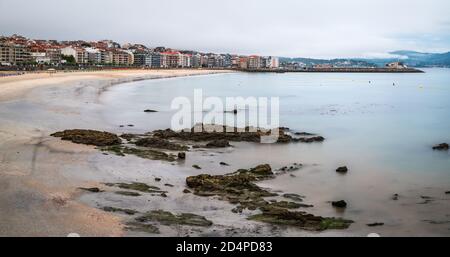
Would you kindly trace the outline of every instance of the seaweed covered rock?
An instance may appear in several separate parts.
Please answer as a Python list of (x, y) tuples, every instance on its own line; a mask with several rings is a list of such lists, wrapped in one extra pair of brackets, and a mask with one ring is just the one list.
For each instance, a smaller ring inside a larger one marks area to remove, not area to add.
[(215, 195), (219, 195), (229, 200), (240, 202), (240, 198), (255, 199), (264, 196), (273, 196), (274, 194), (267, 191), (254, 184), (253, 182), (260, 179), (266, 178), (269, 176), (273, 175), (270, 165), (264, 164), (248, 170), (242, 169), (230, 174), (224, 175), (216, 175), (202, 174), (195, 176), (186, 177), (186, 183), (188, 187), (194, 190), (194, 194), (206, 196)]
[(347, 203), (343, 200), (338, 200), (340, 201), (332, 201), (331, 203), (333, 207), (341, 208), (345, 208), (347, 207)]
[(180, 144), (173, 143), (165, 139), (158, 138), (152, 137), (144, 137), (146, 138), (141, 138), (135, 141), (135, 145), (145, 147), (164, 149), (178, 151), (184, 151), (188, 150), (188, 147)]
[(344, 229), (348, 228), (352, 221), (338, 218), (330, 218), (318, 216), (304, 212), (296, 211), (291, 211), (286, 209), (280, 208), (262, 208), (262, 213), (250, 216), (248, 219), (274, 224), (281, 225), (286, 225), (295, 226), (307, 230), (311, 230), (320, 231), (328, 229)]
[(210, 226), (214, 223), (202, 216), (194, 214), (188, 213), (174, 214), (170, 212), (161, 210), (154, 210), (146, 213), (136, 219), (136, 221), (141, 222), (156, 221), (162, 224), (167, 225), (171, 225), (175, 224), (180, 225), (203, 226)]
[(126, 225), (125, 229), (131, 231), (139, 232), (143, 232), (153, 234), (159, 234), (160, 232), (159, 228), (151, 224), (147, 224), (133, 221), (134, 222), (130, 222), (126, 223)]
[(125, 183), (121, 182), (123, 183), (105, 183), (105, 185), (112, 187), (117, 187), (123, 189), (132, 190), (149, 193), (163, 193), (166, 191), (162, 191), (159, 187), (148, 185), (144, 183), (136, 182), (129, 183)]
[(67, 130), (57, 132), (50, 135), (54, 137), (59, 137), (63, 140), (67, 140), (74, 143), (90, 145), (99, 146), (109, 146), (121, 144), (121, 139), (116, 135), (112, 133), (108, 132), (92, 130), (82, 129), (73, 129)]
[(214, 140), (206, 144), (206, 147), (209, 148), (220, 148), (229, 147), (231, 146), (228, 140), (222, 139), (217, 139), (219, 140)]
[(104, 211), (109, 212), (121, 212), (128, 215), (133, 215), (139, 212), (135, 211), (137, 210), (127, 209), (119, 208), (107, 206), (106, 206), (102, 208)]
[(296, 142), (309, 143), (318, 142), (322, 142), (326, 139), (324, 137), (320, 136), (316, 136), (312, 137), (306, 137), (296, 138), (292, 140)]
[[(198, 142), (199, 141), (212, 141), (219, 140), (253, 142), (261, 142), (262, 136), (271, 136), (271, 130), (256, 128), (258, 129), (250, 129), (250, 127), (242, 128), (213, 125), (206, 125), (203, 124), (192, 127), (189, 131), (182, 130), (177, 132), (170, 129), (153, 131), (153, 136), (166, 139), (173, 138), (181, 140)], [(278, 129), (279, 133), (277, 140), (277, 142), (289, 142), (293, 139), (291, 136), (285, 133), (284, 129)]]
[(153, 149), (148, 149), (134, 148), (121, 145), (115, 145), (111, 146), (101, 147), (102, 151), (111, 152), (119, 156), (125, 156), (126, 154), (130, 155), (134, 155), (139, 157), (142, 158), (154, 160), (162, 160), (171, 162), (176, 160), (176, 155), (167, 153)]
[[(273, 199), (268, 202), (263, 198), (277, 195), (255, 184), (256, 181), (273, 177), (273, 173), (269, 164), (262, 164), (250, 169), (241, 169), (229, 174), (223, 175), (215, 175), (203, 174), (186, 178), (186, 183), (189, 188), (193, 189), (194, 194), (201, 196), (219, 196), (219, 200), (224, 200), (236, 205), (231, 211), (238, 214), (245, 209), (252, 210), (261, 210), (260, 214), (250, 216), (249, 219), (269, 223), (283, 225), (290, 225), (310, 230), (341, 229), (347, 228), (353, 221), (335, 218), (326, 218), (306, 213), (305, 212), (291, 211), (291, 209), (296, 209), (302, 207), (312, 207), (312, 205), (302, 204), (297, 202), (283, 201), (277, 201)], [(298, 201), (302, 201), (302, 196), (294, 194), (284, 194), (284, 197)]]

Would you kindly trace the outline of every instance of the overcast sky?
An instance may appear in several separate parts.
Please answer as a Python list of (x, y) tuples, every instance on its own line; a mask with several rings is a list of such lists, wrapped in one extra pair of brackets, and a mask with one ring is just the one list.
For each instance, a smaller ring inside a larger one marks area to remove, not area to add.
[(0, 0), (0, 35), (10, 35), (15, 33), (34, 38), (66, 40), (75, 39), (93, 40), (112, 39), (121, 43), (142, 43), (149, 46), (165, 46), (182, 49), (229, 53), (332, 58), (333, 57), (361, 57), (384, 56), (389, 51), (403, 49), (436, 52), (450, 51), (450, 0), (316, 0), (312, 1), (292, 0), (122, 0), (78, 0), (74, 1), (56, 0)]

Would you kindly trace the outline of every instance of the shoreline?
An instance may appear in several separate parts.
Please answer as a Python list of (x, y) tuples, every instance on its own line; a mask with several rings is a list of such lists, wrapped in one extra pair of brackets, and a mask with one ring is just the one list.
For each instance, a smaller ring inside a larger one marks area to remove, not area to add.
[(167, 78), (189, 76), (229, 73), (234, 71), (222, 70), (192, 70), (188, 69), (160, 70), (153, 70), (131, 69), (129, 70), (117, 70), (95, 71), (84, 71), (64, 72), (50, 73), (46, 72), (38, 73), (28, 73), (21, 75), (19, 75), (0, 77), (0, 101), (9, 100), (22, 96), (31, 90), (41, 86), (45, 86), (68, 83), (73, 83), (90, 80), (96, 80), (116, 84), (136, 81), (141, 80)]

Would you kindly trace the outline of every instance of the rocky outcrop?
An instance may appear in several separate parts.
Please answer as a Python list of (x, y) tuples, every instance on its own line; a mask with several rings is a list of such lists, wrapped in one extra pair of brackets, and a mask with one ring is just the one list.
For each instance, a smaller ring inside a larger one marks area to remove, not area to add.
[[(194, 194), (201, 196), (219, 196), (219, 199), (228, 201), (232, 204), (238, 205), (231, 211), (236, 212), (241, 212), (245, 209), (252, 210), (259, 210), (260, 214), (250, 215), (247, 219), (275, 224), (284, 225), (291, 225), (305, 229), (318, 231), (328, 229), (343, 229), (348, 227), (353, 221), (336, 218), (329, 218), (317, 216), (303, 212), (290, 210), (305, 207), (312, 207), (312, 205), (301, 204), (296, 202), (270, 200), (272, 201), (266, 201), (263, 197), (276, 196), (278, 195), (256, 185), (255, 182), (260, 180), (273, 178), (274, 174), (269, 164), (262, 164), (250, 169), (241, 169), (229, 174), (223, 175), (213, 175), (203, 174), (186, 178), (186, 183), (188, 187), (194, 190)], [(294, 199), (298, 201), (302, 201), (301, 196), (293, 194), (285, 194), (285, 197)]]
[(138, 146), (154, 148), (171, 150), (178, 151), (184, 151), (188, 150), (188, 147), (186, 146), (170, 142), (169, 140), (159, 138), (151, 137), (145, 137), (139, 139), (134, 142), (134, 144)]
[(449, 150), (449, 145), (446, 143), (442, 143), (437, 145), (436, 145), (431, 148), (434, 150)]
[(231, 146), (228, 140), (222, 139), (217, 139), (219, 140), (214, 140), (206, 144), (206, 147), (209, 148), (220, 148), (229, 147)]
[(341, 173), (347, 173), (348, 172), (348, 168), (345, 166), (341, 166), (343, 167), (338, 167), (336, 170), (336, 172)]
[(333, 207), (341, 208), (345, 208), (347, 207), (347, 203), (343, 200), (338, 200), (340, 201), (332, 201), (331, 203)]
[[(170, 129), (153, 131), (153, 134), (155, 137), (167, 139), (172, 138), (181, 140), (198, 142), (201, 141), (212, 141), (219, 140), (252, 142), (261, 142), (262, 136), (271, 136), (271, 130), (256, 129), (256, 131), (250, 130), (249, 127), (243, 129), (227, 127), (228, 126), (217, 126), (211, 125), (210, 129), (208, 125), (202, 125), (194, 127), (189, 131), (182, 131), (176, 132)], [(280, 143), (293, 141), (291, 136), (286, 134), (283, 129), (279, 129), (279, 135), (277, 141)]]
[(59, 137), (63, 140), (67, 140), (74, 143), (90, 145), (99, 146), (109, 146), (121, 144), (121, 139), (116, 135), (112, 133), (93, 130), (79, 129), (72, 129), (70, 130), (66, 130), (59, 132), (57, 132), (50, 135), (54, 137)]
[(141, 222), (155, 221), (160, 223), (164, 225), (180, 225), (201, 226), (205, 227), (210, 226), (214, 223), (202, 216), (194, 214), (188, 213), (174, 214), (170, 212), (161, 210), (154, 210), (146, 213), (136, 219), (136, 221)]

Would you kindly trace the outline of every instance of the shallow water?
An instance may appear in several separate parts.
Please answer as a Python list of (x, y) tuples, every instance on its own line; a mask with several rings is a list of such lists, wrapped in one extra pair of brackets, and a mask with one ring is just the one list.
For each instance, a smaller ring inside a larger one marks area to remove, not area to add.
[[(262, 163), (270, 163), (275, 169), (294, 162), (302, 162), (305, 166), (291, 176), (287, 174), (261, 184), (271, 188), (305, 195), (307, 200), (316, 206), (309, 210), (315, 214), (348, 217), (358, 222), (349, 230), (362, 235), (374, 231), (390, 235), (423, 235), (450, 234), (450, 210), (449, 197), (444, 192), (450, 190), (450, 152), (432, 151), (433, 144), (450, 141), (450, 69), (425, 69), (426, 73), (399, 74), (357, 73), (304, 73), (264, 74), (238, 73), (142, 81), (119, 85), (111, 88), (100, 97), (104, 105), (102, 115), (108, 123), (122, 132), (143, 132), (170, 127), (170, 120), (175, 111), (170, 109), (171, 100), (177, 96), (193, 97), (194, 89), (202, 88), (204, 96), (215, 96), (223, 98), (229, 96), (278, 96), (280, 100), (280, 125), (288, 127), (293, 131), (304, 131), (318, 133), (326, 138), (324, 143), (277, 145), (234, 143), (235, 148), (210, 152), (194, 151), (189, 153), (186, 162), (177, 165), (173, 168), (185, 170), (187, 175), (199, 173), (222, 173)], [(344, 213), (329, 207), (329, 200), (345, 199), (350, 205)], [(350, 167), (347, 175), (336, 174), (335, 169), (343, 165)], [(373, 228), (364, 225), (375, 221), (384, 222), (385, 226)], [(435, 200), (424, 205), (421, 196), (431, 196)], [(189, 167), (195, 163), (204, 167), (200, 172)], [(218, 164), (221, 160), (230, 163), (231, 167), (222, 167)], [(400, 194), (398, 202), (390, 199), (394, 193)], [(144, 113), (143, 109), (156, 109), (158, 113)], [(118, 127), (132, 123), (134, 127)], [(438, 221), (439, 224), (430, 224), (429, 220)]]

